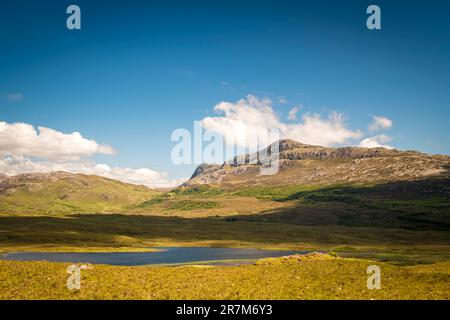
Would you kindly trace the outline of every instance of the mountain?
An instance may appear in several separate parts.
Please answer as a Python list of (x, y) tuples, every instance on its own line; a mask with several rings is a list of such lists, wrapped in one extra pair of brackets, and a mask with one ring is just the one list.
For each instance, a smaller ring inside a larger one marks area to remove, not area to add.
[[(274, 175), (262, 176), (259, 171), (266, 159), (265, 154), (271, 154), (275, 149), (273, 144), (255, 154), (233, 159), (220, 165), (201, 165), (195, 171), (191, 179), (181, 187), (163, 192), (91, 175), (73, 174), (62, 172), (17, 175), (12, 177), (0, 176), (0, 250), (3, 245), (46, 245), (62, 244), (71, 246), (88, 243), (92, 246), (128, 245), (135, 242), (142, 246), (168, 244), (226, 246), (243, 245), (291, 248), (357, 247), (363, 250), (388, 247), (423, 250), (440, 259), (448, 254), (450, 223), (450, 161), (448, 156), (430, 155), (412, 151), (402, 151), (382, 148), (370, 149), (353, 147), (331, 148), (307, 145), (291, 140), (281, 140), (280, 145), (280, 172)], [(256, 164), (242, 163), (246, 158), (257, 160)]]
[(206, 184), (232, 188), (248, 185), (260, 185), (269, 186), (301, 184), (305, 185), (363, 183), (367, 184), (414, 180), (430, 178), (439, 178), (448, 179), (450, 175), (450, 157), (445, 155), (430, 155), (414, 151), (401, 151), (396, 149), (351, 147), (331, 148), (313, 145), (308, 145), (292, 140), (287, 139), (278, 141), (279, 145), (279, 172), (274, 175), (261, 175), (260, 169), (274, 149), (275, 143), (256, 153), (236, 157), (220, 165), (215, 164), (211, 165), (205, 164), (198, 166), (191, 178), (182, 186), (187, 187)]
[(148, 199), (160, 193), (146, 187), (123, 183), (118, 181), (93, 175), (75, 174), (64, 172), (53, 172), (49, 173), (41, 173), (21, 174), (13, 176), (0, 175), (0, 212), (13, 213), (58, 213), (81, 212), (91, 213), (98, 212), (120, 212), (127, 209), (131, 205)]
[[(391, 206), (393, 201), (411, 201), (407, 203), (401, 203), (404, 212), (435, 212), (438, 216), (435, 221), (441, 221), (442, 214), (447, 212), (450, 195), (450, 157), (442, 155), (429, 155), (419, 152), (380, 148), (373, 149), (354, 147), (332, 148), (304, 144), (291, 140), (280, 140), (279, 145), (279, 173), (272, 175), (261, 175), (260, 170), (266, 163), (270, 154), (276, 150), (275, 143), (257, 153), (236, 157), (220, 165), (203, 164), (197, 167), (192, 177), (179, 188), (169, 191), (153, 190), (146, 187), (129, 184), (93, 175), (74, 174), (62, 172), (23, 174), (12, 176), (0, 175), (0, 213), (24, 213), (53, 214), (80, 213), (141, 213), (157, 215), (200, 216), (248, 214), (263, 212), (277, 208), (285, 210), (285, 206), (298, 204), (288, 200), (302, 200), (299, 202), (320, 204), (322, 209), (326, 206), (335, 212), (336, 204), (357, 207), (378, 205), (381, 199)], [(427, 203), (411, 203), (419, 198)], [(289, 221), (293, 221), (292, 215), (284, 216)], [(262, 199), (275, 201), (258, 201)]]

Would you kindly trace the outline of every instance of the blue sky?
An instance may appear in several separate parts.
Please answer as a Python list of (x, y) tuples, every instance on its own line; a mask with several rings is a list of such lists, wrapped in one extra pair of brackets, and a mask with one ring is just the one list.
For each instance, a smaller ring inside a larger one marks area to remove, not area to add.
[[(171, 132), (178, 127), (192, 130), (193, 121), (216, 116), (212, 108), (223, 100), (234, 103), (250, 94), (261, 99), (270, 97), (273, 109), (283, 123), (290, 123), (288, 113), (294, 106), (303, 105), (299, 113), (317, 113), (325, 117), (333, 110), (341, 113), (349, 130), (361, 130), (364, 138), (375, 134), (367, 131), (373, 116), (384, 116), (394, 121), (392, 127), (382, 132), (391, 138), (390, 145), (402, 149), (413, 149), (431, 153), (450, 153), (449, 109), (450, 105), (450, 4), (446, 1), (300, 1), (97, 1), (16, 1), (1, 1), (0, 10), (0, 120), (10, 124), (18, 122), (51, 128), (64, 133), (80, 132), (84, 137), (114, 147), (116, 154), (95, 154), (89, 159), (97, 163), (130, 168), (148, 168), (160, 172), (168, 172), (170, 179), (190, 176), (196, 165), (174, 166), (169, 157), (174, 143), (170, 141)], [(66, 7), (71, 4), (79, 4), (82, 14), (82, 30), (70, 31), (66, 28)], [(366, 7), (371, 4), (380, 5), (382, 15), (382, 30), (366, 29)]]

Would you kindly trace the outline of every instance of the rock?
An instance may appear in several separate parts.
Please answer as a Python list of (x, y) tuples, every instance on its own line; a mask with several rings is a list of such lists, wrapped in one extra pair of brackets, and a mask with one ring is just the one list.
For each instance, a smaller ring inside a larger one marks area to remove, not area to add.
[(214, 172), (220, 169), (221, 166), (220, 165), (212, 164), (202, 164), (198, 166), (191, 177), (191, 179), (203, 174), (209, 174)]
[[(258, 152), (237, 156), (226, 162), (221, 166), (204, 164), (198, 166), (190, 180), (184, 183), (184, 187), (204, 184), (251, 185), (257, 184), (272, 185), (304, 184), (360, 182), (371, 182), (404, 180), (435, 176), (449, 177), (450, 167), (450, 157), (441, 155), (429, 155), (414, 151), (402, 151), (394, 149), (349, 147), (331, 148), (314, 145), (308, 145), (289, 139), (284, 139), (272, 144)], [(278, 142), (279, 156), (279, 173), (269, 178), (260, 175), (260, 165), (270, 165), (270, 157), (276, 148)]]

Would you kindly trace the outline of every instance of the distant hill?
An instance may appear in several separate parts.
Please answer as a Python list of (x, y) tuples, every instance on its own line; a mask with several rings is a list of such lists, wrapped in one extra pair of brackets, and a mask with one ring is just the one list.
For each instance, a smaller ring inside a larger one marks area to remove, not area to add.
[[(279, 149), (280, 169), (277, 174), (266, 176), (260, 174), (260, 168), (266, 154), (271, 154), (275, 144), (269, 146), (261, 152), (237, 157), (220, 165), (211, 165), (205, 164), (198, 166), (191, 178), (182, 186), (187, 187), (206, 184), (211, 185), (218, 185), (232, 189), (250, 185), (276, 186), (287, 185), (310, 185), (344, 183), (362, 183), (367, 184), (414, 180), (430, 178), (441, 178), (448, 179), (450, 175), (450, 157), (445, 155), (430, 155), (414, 151), (400, 151), (395, 149), (350, 147), (332, 148), (305, 144), (292, 140), (279, 140)], [(253, 164), (249, 164), (250, 160), (254, 160)]]
[[(145, 246), (151, 243), (172, 245), (179, 243), (190, 245), (240, 245), (244, 244), (291, 247), (302, 245), (316, 247), (356, 246), (384, 248), (388, 246), (422, 247), (441, 259), (441, 252), (448, 253), (450, 224), (450, 157), (380, 148), (370, 149), (353, 147), (333, 148), (306, 145), (290, 140), (281, 140), (280, 145), (280, 170), (278, 174), (267, 176), (260, 175), (261, 164), (242, 164), (238, 157), (219, 165), (201, 165), (195, 171), (191, 179), (181, 187), (168, 191), (158, 191), (97, 176), (60, 172), (16, 175), (12, 177), (0, 176), (0, 250), (3, 245), (55, 244), (76, 245), (90, 243), (94, 246), (106, 246), (135, 243)], [(263, 157), (264, 151), (247, 157)], [(29, 219), (32, 214), (43, 215)], [(265, 151), (272, 152), (273, 144)]]
[[(429, 155), (413, 151), (401, 151), (393, 149), (348, 147), (332, 148), (303, 144), (293, 140), (280, 140), (279, 145), (280, 170), (277, 174), (264, 176), (259, 173), (265, 156), (273, 151), (274, 145), (268, 146), (263, 152), (235, 157), (221, 165), (204, 164), (197, 167), (190, 180), (172, 192), (152, 189), (92, 175), (74, 174), (62, 172), (23, 174), (12, 176), (0, 175), (0, 213), (26, 213), (49, 214), (82, 213), (130, 213), (143, 212), (153, 214), (171, 215), (175, 214), (185, 216), (193, 212), (205, 214), (206, 216), (238, 213), (243, 211), (254, 212), (268, 209), (273, 204), (265, 202), (258, 202), (242, 207), (243, 199), (237, 200), (231, 197), (240, 196), (253, 196), (266, 199), (298, 199), (298, 191), (328, 187), (345, 186), (353, 188), (381, 186), (377, 189), (364, 189), (364, 201), (376, 195), (386, 200), (402, 199), (406, 197), (410, 200), (417, 199), (437, 200), (439, 205), (432, 203), (440, 211), (449, 202), (450, 192), (450, 157), (443, 155)], [(307, 199), (321, 202), (325, 199), (341, 202), (343, 197), (348, 203), (353, 189), (338, 190), (345, 195), (336, 195), (337, 190), (327, 191), (325, 196), (316, 194), (307, 195)], [(257, 159), (256, 164), (248, 164), (251, 159)], [(208, 202), (203, 198), (207, 196), (212, 197)], [(227, 196), (234, 200), (227, 201)]]
[(147, 200), (160, 193), (147, 187), (130, 184), (93, 175), (75, 174), (64, 172), (53, 172), (49, 173), (41, 173), (23, 174), (12, 176), (0, 175), (0, 212), (7, 213), (68, 213), (77, 212), (81, 213), (120, 212), (126, 210), (128, 206)]

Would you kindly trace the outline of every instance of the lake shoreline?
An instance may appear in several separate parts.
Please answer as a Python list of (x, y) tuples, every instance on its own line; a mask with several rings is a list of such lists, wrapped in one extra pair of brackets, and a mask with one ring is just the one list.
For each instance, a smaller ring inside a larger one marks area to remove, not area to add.
[(156, 251), (146, 252), (65, 252), (61, 251), (57, 252), (36, 252), (28, 251), (4, 253), (0, 256), (0, 260), (21, 261), (35, 261), (64, 262), (96, 264), (126, 266), (155, 265), (190, 265), (194, 264), (211, 265), (237, 265), (245, 263), (251, 263), (259, 259), (266, 258), (273, 258), (298, 254), (302, 255), (310, 253), (312, 251), (298, 251), (266, 250), (247, 248), (202, 247), (157, 247)]

